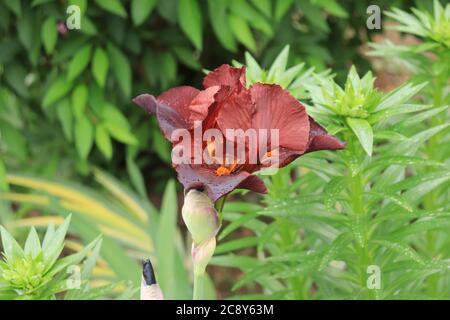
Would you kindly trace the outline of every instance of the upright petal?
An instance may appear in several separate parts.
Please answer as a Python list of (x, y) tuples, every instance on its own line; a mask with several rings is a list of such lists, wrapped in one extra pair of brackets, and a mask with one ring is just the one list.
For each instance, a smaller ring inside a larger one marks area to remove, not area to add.
[(254, 110), (251, 96), (249, 90), (244, 90), (237, 94), (233, 95), (223, 101), (220, 108), (218, 112), (217, 121), (218, 126), (224, 134), (226, 129), (239, 129), (246, 130), (252, 127), (252, 118)]
[(188, 107), (193, 99), (198, 95), (200, 91), (194, 87), (186, 86), (178, 86), (180, 87), (175, 87), (166, 91), (160, 95), (157, 99), (158, 103), (162, 103), (170, 107), (179, 113), (179, 114), (183, 119), (188, 120), (190, 115), (190, 111)]
[(308, 143), (309, 133), (309, 120), (304, 106), (298, 101), (286, 90), (282, 89), (279, 85), (256, 83), (250, 89), (252, 100), (255, 106), (255, 111), (252, 123), (252, 127), (256, 129), (279, 129), (279, 145), (299, 152), (305, 152)]
[(245, 88), (245, 67), (239, 68), (235, 68), (227, 64), (223, 64), (217, 68), (206, 75), (203, 81), (204, 88), (207, 88), (213, 86), (227, 86), (231, 87), (236, 90), (239, 91)]
[(189, 106), (190, 114), (190, 122), (199, 121), (203, 121), (207, 117), (210, 106), (215, 102), (215, 95), (219, 90), (221, 86), (211, 86), (204, 90), (200, 91), (196, 97), (192, 100)]

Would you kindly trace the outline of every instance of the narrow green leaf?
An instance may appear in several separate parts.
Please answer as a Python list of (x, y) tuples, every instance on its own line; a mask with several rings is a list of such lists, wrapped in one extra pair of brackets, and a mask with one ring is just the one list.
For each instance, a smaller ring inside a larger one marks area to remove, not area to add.
[(46, 92), (44, 97), (42, 103), (43, 108), (47, 108), (55, 103), (67, 94), (71, 88), (71, 83), (68, 81), (63, 77), (59, 77), (54, 80), (54, 81), (50, 86)]
[(258, 212), (250, 212), (235, 220), (225, 227), (220, 233), (218, 240), (222, 240), (223, 239), (231, 233), (243, 225), (247, 222), (255, 218), (258, 214)]
[(428, 84), (424, 83), (416, 85), (415, 86), (410, 83), (408, 83), (392, 91), (382, 99), (382, 101), (376, 106), (374, 111), (378, 112), (379, 111), (398, 105), (402, 104), (410, 99), (414, 96)]
[(93, 127), (89, 119), (85, 117), (80, 117), (82, 118), (77, 119), (75, 123), (75, 142), (77, 150), (79, 154), (82, 159), (86, 159), (91, 149), (93, 142)]
[(268, 81), (275, 81), (279, 80), (279, 77), (285, 72), (288, 60), (289, 54), (289, 45), (286, 45), (283, 49), (278, 55), (272, 64), (269, 70), (268, 77)]
[(366, 120), (353, 118), (346, 118), (347, 123), (357, 137), (366, 153), (370, 156), (372, 155), (373, 141), (373, 131), (371, 126)]
[(23, 257), (24, 253), (22, 249), (15, 239), (13, 237), (4, 227), (0, 225), (0, 229), (3, 251), (3, 253), (9, 263), (15, 262), (14, 261), (18, 258), (19, 258)]
[(67, 268), (68, 266), (77, 264), (83, 260), (88, 254), (97, 244), (101, 239), (101, 235), (100, 235), (90, 243), (81, 250), (78, 252), (58, 260), (48, 272), (47, 275), (51, 277), (52, 277), (63, 270)]
[(90, 45), (86, 45), (79, 50), (77, 52), (70, 62), (68, 67), (68, 71), (67, 76), (69, 81), (73, 81), (75, 79), (81, 74), (88, 64), (90, 60), (91, 54), (91, 47)]
[(10, 10), (16, 14), (16, 16), (20, 17), (22, 13), (21, 6), (21, 1), (19, 0), (8, 0), (10, 1), (5, 1), (4, 3)]
[(366, 169), (373, 168), (382, 167), (386, 167), (389, 165), (418, 166), (443, 166), (443, 164), (439, 162), (433, 160), (427, 159), (411, 156), (382, 156), (375, 159), (367, 165)]
[(233, 52), (237, 51), (237, 44), (234, 36), (232, 32), (229, 32), (230, 27), (228, 19), (227, 8), (229, 2), (226, 0), (208, 0), (209, 19), (212, 25), (215, 34), (222, 45), (227, 49)]
[(272, 14), (272, 5), (271, 0), (251, 0), (251, 1), (255, 7), (257, 7), (266, 17), (270, 18)]
[(416, 262), (420, 264), (424, 264), (424, 259), (413, 249), (410, 246), (399, 243), (382, 240), (375, 240), (373, 242), (396, 252), (399, 253), (405, 257)]
[(84, 84), (79, 84), (73, 91), (71, 96), (73, 111), (74, 116), (75, 115), (76, 119), (78, 119), (82, 117), (86, 108), (88, 99), (88, 89), (86, 85)]
[(182, 30), (198, 50), (202, 50), (202, 16), (199, 4), (197, 0), (178, 0), (178, 21)]
[(157, 266), (159, 282), (164, 293), (169, 299), (175, 295), (176, 287), (174, 280), (175, 266), (174, 267), (175, 260), (176, 248), (174, 242), (176, 235), (177, 205), (177, 200), (174, 181), (170, 180), (166, 186), (161, 207), (161, 215), (158, 228), (158, 235), (156, 245), (158, 266)]
[(24, 250), (25, 254), (31, 255), (32, 258), (35, 258), (41, 251), (41, 246), (40, 242), (39, 237), (35, 228), (33, 227), (32, 226), (29, 233), (25, 243)]
[(53, 53), (56, 44), (57, 38), (57, 25), (56, 20), (54, 17), (50, 17), (45, 20), (45, 21), (42, 26), (41, 31), (41, 37), (43, 41), (44, 47), (47, 54), (49, 54)]
[(246, 52), (245, 55), (246, 72), (247, 80), (250, 84), (257, 82), (262, 80), (262, 70), (258, 63), (249, 52)]
[(138, 166), (135, 162), (131, 157), (127, 157), (127, 171), (130, 177), (130, 179), (134, 187), (137, 191), (141, 197), (146, 197), (146, 191), (144, 178)]
[(106, 53), (102, 48), (98, 47), (97, 47), (94, 53), (92, 64), (92, 73), (99, 86), (103, 88), (105, 85), (107, 75), (109, 67), (109, 61), (108, 57)]
[(126, 144), (135, 145), (139, 142), (137, 140), (136, 138), (131, 132), (128, 127), (123, 126), (120, 124), (116, 122), (105, 122), (104, 124), (110, 135), (116, 139), (117, 140)]
[(64, 221), (62, 225), (60, 225), (46, 244), (42, 247), (44, 262), (47, 268), (46, 271), (50, 269), (58, 258), (64, 247), (64, 242), (71, 218), (70, 214)]
[(127, 13), (120, 0), (106, 0), (108, 1), (102, 0), (95, 0), (96, 4), (103, 9), (110, 12), (123, 18), (127, 18)]
[(157, 0), (132, 0), (131, 5), (131, 13), (133, 21), (135, 26), (138, 26), (142, 24), (147, 18), (151, 13), (157, 3)]
[(344, 18), (348, 17), (348, 15), (345, 9), (335, 0), (315, 0), (313, 4), (318, 5), (320, 6), (328, 12), (337, 17)]
[(251, 269), (261, 265), (261, 261), (255, 258), (247, 256), (243, 256), (231, 254), (227, 255), (216, 255), (212, 257), (210, 264), (211, 265), (226, 267), (238, 268), (242, 270)]
[(285, 14), (294, 2), (294, 0), (279, 0), (275, 2), (275, 18), (276, 20), (280, 20)]
[(373, 191), (373, 190), (367, 193), (373, 196), (374, 196), (379, 199), (387, 199), (391, 200), (391, 201), (409, 212), (413, 212), (413, 208), (411, 204), (409, 204), (407, 200), (401, 197), (394, 194), (389, 194), (385, 192), (379, 191)]
[(372, 114), (371, 115), (367, 120), (371, 123), (376, 123), (382, 120), (384, 120), (396, 115), (404, 114), (409, 113), (416, 112), (428, 109), (432, 107), (432, 105), (422, 105), (404, 104), (400, 104), (402, 105), (397, 105)]
[(107, 50), (111, 64), (111, 68), (116, 80), (126, 97), (129, 97), (131, 94), (131, 68), (128, 59), (118, 48), (113, 45), (109, 43), (107, 47)]
[(259, 237), (247, 237), (239, 239), (228, 241), (229, 242), (222, 243), (216, 247), (215, 254), (221, 254), (240, 249), (251, 247), (258, 245), (259, 241)]
[(73, 120), (71, 107), (70, 103), (68, 99), (64, 99), (57, 105), (56, 109), (58, 117), (59, 120), (62, 126), (65, 137), (70, 141), (72, 141), (73, 137)]
[(100, 124), (96, 126), (95, 142), (99, 149), (102, 153), (107, 159), (111, 159), (112, 158), (113, 150), (111, 140), (107, 130), (106, 129), (103, 124)]
[(4, 163), (3, 159), (0, 158), (0, 191), (7, 191), (9, 188), (8, 183), (6, 179), (6, 167)]
[(189, 67), (195, 70), (199, 70), (201, 69), (201, 65), (197, 57), (194, 56), (194, 52), (192, 52), (192, 50), (185, 47), (180, 46), (176, 46), (172, 48), (172, 49), (179, 61)]
[(51, 225), (48, 225), (46, 232), (44, 236), (44, 238), (42, 242), (42, 246), (43, 248), (48, 246), (49, 245), (49, 241), (52, 239), (55, 232), (55, 228), (53, 224), (49, 224)]
[(345, 182), (343, 177), (333, 177), (333, 179), (329, 181), (326, 185), (324, 189), (324, 202), (328, 209), (333, 209), (335, 205), (338, 200), (340, 193), (344, 190), (345, 186)]
[(256, 42), (250, 29), (247, 22), (245, 20), (238, 16), (230, 14), (229, 17), (229, 22), (233, 33), (240, 43), (241, 43), (245, 46), (252, 52), (256, 52), (257, 49)]

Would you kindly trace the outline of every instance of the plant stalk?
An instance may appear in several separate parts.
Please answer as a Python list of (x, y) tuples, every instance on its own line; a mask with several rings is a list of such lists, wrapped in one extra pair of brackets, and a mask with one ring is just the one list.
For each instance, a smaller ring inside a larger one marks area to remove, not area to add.
[(200, 300), (204, 299), (204, 283), (205, 273), (197, 273), (199, 274), (194, 273), (193, 295), (193, 300)]

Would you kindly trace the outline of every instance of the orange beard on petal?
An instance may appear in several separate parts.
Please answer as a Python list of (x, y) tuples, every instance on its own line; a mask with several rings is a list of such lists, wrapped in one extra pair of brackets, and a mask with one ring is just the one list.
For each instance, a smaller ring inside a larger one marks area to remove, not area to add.
[(235, 168), (237, 164), (237, 161), (234, 162), (234, 163), (227, 167), (222, 165), (215, 170), (215, 174), (218, 176), (222, 176), (225, 175), (227, 176), (231, 174)]

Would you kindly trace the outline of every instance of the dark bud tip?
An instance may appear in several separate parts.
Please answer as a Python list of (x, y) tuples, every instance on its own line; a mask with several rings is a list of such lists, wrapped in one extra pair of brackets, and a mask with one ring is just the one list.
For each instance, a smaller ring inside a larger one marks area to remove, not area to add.
[(150, 260), (148, 259), (147, 259), (143, 261), (143, 276), (145, 281), (148, 286), (155, 284), (156, 284), (156, 280), (154, 272), (153, 267)]

